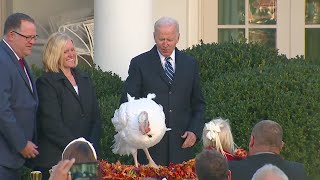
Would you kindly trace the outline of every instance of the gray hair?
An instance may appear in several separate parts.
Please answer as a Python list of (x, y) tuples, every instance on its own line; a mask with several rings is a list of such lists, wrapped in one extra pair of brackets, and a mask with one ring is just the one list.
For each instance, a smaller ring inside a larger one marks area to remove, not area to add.
[(288, 178), (286, 174), (280, 169), (278, 167), (271, 164), (267, 164), (265, 165), (256, 171), (251, 180), (266, 180), (267, 176), (272, 176), (272, 179), (277, 178), (277, 180), (288, 180)]
[(173, 25), (176, 27), (176, 31), (179, 35), (179, 25), (178, 21), (170, 17), (162, 17), (156, 21), (154, 25), (154, 32), (156, 32), (156, 31), (159, 27)]

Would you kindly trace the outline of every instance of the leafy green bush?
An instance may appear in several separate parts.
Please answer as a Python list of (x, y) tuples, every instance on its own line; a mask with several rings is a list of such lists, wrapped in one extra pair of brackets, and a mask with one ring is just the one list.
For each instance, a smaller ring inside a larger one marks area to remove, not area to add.
[(257, 43), (250, 43), (231, 41), (233, 42), (205, 44), (202, 43), (191, 48), (184, 50), (186, 52), (197, 59), (199, 62), (200, 73), (202, 82), (209, 81), (214, 79), (218, 76), (220, 76), (225, 73), (241, 71), (244, 68), (258, 68), (263, 69), (264, 67), (269, 65), (287, 61), (287, 57), (283, 55), (279, 55), (277, 50), (262, 45)]
[(300, 162), (304, 164), (310, 175), (320, 174), (320, 161), (316, 160), (320, 158), (319, 146), (320, 148), (320, 124), (319, 119), (320, 107), (319, 103), (320, 95), (320, 66), (310, 61), (306, 61), (303, 57), (297, 57), (289, 60), (283, 55), (278, 55), (277, 51), (265, 47), (259, 44), (247, 44), (239, 42), (230, 42), (232, 43), (214, 44), (202, 44), (186, 50), (186, 52), (198, 58), (204, 94), (207, 102), (206, 113), (207, 118), (223, 117), (230, 120), (236, 143), (242, 147), (247, 148), (252, 128), (259, 120), (266, 119), (271, 119), (281, 124), (284, 130), (284, 135), (285, 147), (282, 152), (284, 158)]
[(99, 68), (91, 68), (87, 66), (81, 66), (82, 70), (86, 72), (91, 75), (97, 94), (101, 114), (102, 124), (103, 122), (102, 128), (101, 151), (101, 158), (110, 161), (108, 162), (113, 162), (120, 161), (128, 164), (132, 164), (132, 159), (128, 156), (121, 156), (113, 154), (111, 147), (113, 143), (113, 137), (116, 133), (113, 125), (111, 121), (112, 118), (116, 109), (119, 108), (119, 105), (122, 87), (123, 82), (121, 80), (119, 76), (111, 72), (104, 72)]
[[(230, 120), (236, 143), (240, 146), (247, 148), (251, 130), (255, 123), (262, 119), (271, 119), (281, 124), (284, 130), (284, 135), (285, 147), (282, 154), (286, 159), (297, 161), (303, 163), (306, 167), (310, 175), (315, 175), (319, 174), (320, 158), (320, 123), (318, 118), (320, 114), (320, 66), (310, 61), (306, 61), (303, 57), (297, 57), (289, 60), (283, 55), (279, 55), (277, 50), (271, 49), (259, 44), (239, 42), (228, 42), (230, 43), (212, 44), (199, 44), (183, 51), (193, 56), (199, 61), (200, 73), (204, 93), (207, 104), (206, 113), (206, 118), (211, 119), (217, 117), (222, 117)], [(92, 68), (83, 66), (82, 69), (90, 74), (94, 82), (98, 97), (103, 125), (103, 136), (101, 141), (102, 149), (102, 158), (110, 162), (120, 161), (124, 164), (132, 164), (132, 158), (127, 156), (122, 157), (113, 154), (110, 147), (113, 143), (113, 137), (115, 133), (111, 120), (114, 112), (119, 106), (119, 101), (123, 82), (121, 80), (118, 75), (108, 72), (104, 72), (98, 68)], [(41, 74), (38, 69), (33, 68), (38, 77)], [(199, 142), (196, 149), (198, 151), (202, 148)]]

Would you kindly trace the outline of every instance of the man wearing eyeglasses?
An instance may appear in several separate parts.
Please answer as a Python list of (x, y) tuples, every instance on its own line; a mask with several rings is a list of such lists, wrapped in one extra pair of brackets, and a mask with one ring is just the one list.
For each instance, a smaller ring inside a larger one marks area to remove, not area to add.
[(24, 59), (26, 56), (30, 55), (33, 46), (37, 38), (35, 23), (31, 17), (22, 13), (16, 13), (9, 16), (6, 21), (4, 27), (4, 37), (2, 41), (0, 41), (0, 179), (3, 180), (21, 179), (20, 171), (26, 159), (31, 159), (38, 155), (37, 147), (34, 142), (36, 127), (35, 128), (36, 118), (36, 114), (38, 103), (38, 99), (35, 85), (35, 81), (32, 76), (29, 68)]

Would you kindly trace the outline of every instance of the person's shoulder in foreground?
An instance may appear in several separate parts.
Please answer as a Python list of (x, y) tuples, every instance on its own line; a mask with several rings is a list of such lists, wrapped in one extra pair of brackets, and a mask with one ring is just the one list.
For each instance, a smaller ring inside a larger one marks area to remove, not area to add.
[(305, 170), (303, 164), (292, 161), (284, 160), (280, 155), (284, 143), (282, 139), (283, 135), (283, 131), (281, 126), (276, 122), (269, 120), (262, 120), (255, 125), (252, 131), (249, 146), (249, 155), (246, 159), (239, 161), (235, 161), (229, 162), (229, 168), (231, 171), (233, 180), (242, 179), (251, 179), (254, 173), (260, 168), (266, 164), (271, 164), (276, 166), (280, 169), (287, 175), (290, 180), (303, 180), (307, 179), (307, 175)]

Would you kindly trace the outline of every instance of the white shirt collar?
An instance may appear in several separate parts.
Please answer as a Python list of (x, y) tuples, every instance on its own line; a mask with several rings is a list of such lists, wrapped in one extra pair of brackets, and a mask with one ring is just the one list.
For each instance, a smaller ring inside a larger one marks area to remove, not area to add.
[(259, 153), (255, 153), (254, 155), (265, 154), (277, 154), (273, 152), (257, 152)]
[(6, 44), (12, 51), (15, 55), (18, 61), (20, 58), (19, 57), (9, 44), (9, 42), (8, 44), (4, 38), (3, 40)]
[[(170, 55), (172, 63), (173, 62), (175, 62), (175, 51), (174, 49), (171, 55)], [(161, 60), (161, 61), (165, 61), (165, 57), (161, 54), (159, 50), (157, 48), (157, 51)]]
[[(170, 56), (171, 58), (170, 62), (174, 70), (175, 70), (175, 49)], [(157, 51), (161, 61), (161, 63), (164, 69), (165, 63), (165, 57), (161, 54), (159, 50), (157, 48)]]

